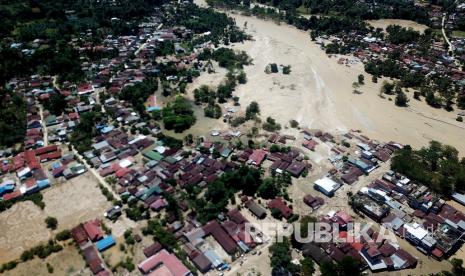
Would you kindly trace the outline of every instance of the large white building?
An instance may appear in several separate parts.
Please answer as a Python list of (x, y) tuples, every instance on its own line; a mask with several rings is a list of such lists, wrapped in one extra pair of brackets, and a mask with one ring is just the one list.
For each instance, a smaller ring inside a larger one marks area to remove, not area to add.
[(324, 194), (329, 197), (332, 197), (337, 190), (341, 185), (330, 178), (329, 177), (325, 177), (320, 179), (319, 179), (314, 182), (314, 188)]

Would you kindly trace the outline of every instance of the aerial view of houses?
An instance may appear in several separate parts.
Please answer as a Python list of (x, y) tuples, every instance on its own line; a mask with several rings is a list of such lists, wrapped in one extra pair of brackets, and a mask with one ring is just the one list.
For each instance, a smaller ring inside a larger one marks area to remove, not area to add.
[(7, 275), (304, 275), (363, 275), (367, 274), (426, 275), (465, 275), (463, 244), (465, 240), (465, 171), (463, 119), (465, 104), (465, 3), (444, 1), (237, 1), (210, 0), (188, 1), (125, 0), (105, 1), (22, 1), (0, 4), (3, 23), (0, 33), (0, 273)]

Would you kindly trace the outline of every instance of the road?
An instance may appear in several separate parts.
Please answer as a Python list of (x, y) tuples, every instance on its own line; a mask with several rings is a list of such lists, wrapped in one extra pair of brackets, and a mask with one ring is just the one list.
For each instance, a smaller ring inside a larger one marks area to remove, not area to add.
[(72, 151), (78, 158), (86, 167), (88, 171), (89, 171), (96, 177), (100, 184), (101, 184), (107, 188), (113, 195), (115, 199), (120, 200), (121, 200), (121, 197), (116, 193), (114, 191), (113, 187), (110, 186), (102, 176), (98, 173), (96, 169), (92, 168), (87, 162), (83, 156), (72, 146), (71, 147)]
[(445, 20), (447, 15), (448, 14), (444, 13), (442, 19), (442, 33), (445, 40), (449, 47), (449, 52), (452, 52), (453, 54), (454, 49), (452, 44), (446, 34), (445, 29)]
[(43, 138), (44, 146), (48, 146), (48, 130), (44, 119), (43, 112), (43, 106), (41, 105), (39, 105), (39, 112), (41, 120), (43, 134)]

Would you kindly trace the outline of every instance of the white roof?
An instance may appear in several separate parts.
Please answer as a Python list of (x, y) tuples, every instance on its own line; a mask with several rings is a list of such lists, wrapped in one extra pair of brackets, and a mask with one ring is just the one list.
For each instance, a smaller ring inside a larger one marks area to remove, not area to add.
[(410, 179), (409, 179), (405, 177), (405, 178), (402, 179), (397, 182), (401, 182), (400, 183), (405, 185), (408, 184), (410, 181)]
[(124, 159), (119, 162), (119, 166), (122, 168), (124, 168), (128, 167), (132, 165), (132, 161), (128, 159)]
[(146, 136), (144, 135), (137, 135), (133, 140), (129, 141), (130, 146), (131, 145), (137, 142), (146, 138)]
[(29, 167), (25, 167), (25, 168), (17, 172), (17, 176), (20, 178), (26, 175), (30, 172), (31, 172), (30, 168)]
[(408, 231), (407, 232), (416, 238), (420, 240), (422, 240), (428, 233), (428, 231), (416, 223), (415, 223), (411, 225), (407, 224), (404, 224), (404, 228)]
[(316, 180), (314, 183), (316, 185), (328, 192), (334, 191), (338, 189), (340, 185), (338, 183), (331, 179), (327, 177), (324, 177), (324, 178)]
[(166, 150), (167, 149), (163, 146), (158, 146), (155, 148), (155, 152), (156, 151), (161, 154), (163, 154)]

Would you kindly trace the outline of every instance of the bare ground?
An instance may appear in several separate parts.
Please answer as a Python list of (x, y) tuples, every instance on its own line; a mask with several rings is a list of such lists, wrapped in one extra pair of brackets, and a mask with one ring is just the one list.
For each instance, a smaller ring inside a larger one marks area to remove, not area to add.
[(98, 217), (102, 217), (105, 210), (109, 208), (111, 205), (102, 194), (98, 186), (97, 180), (88, 172), (70, 180), (58, 184), (50, 189), (44, 191), (43, 195), (46, 206), (44, 212), (49, 216), (57, 218), (58, 222), (58, 231), (71, 228), (82, 222)]

